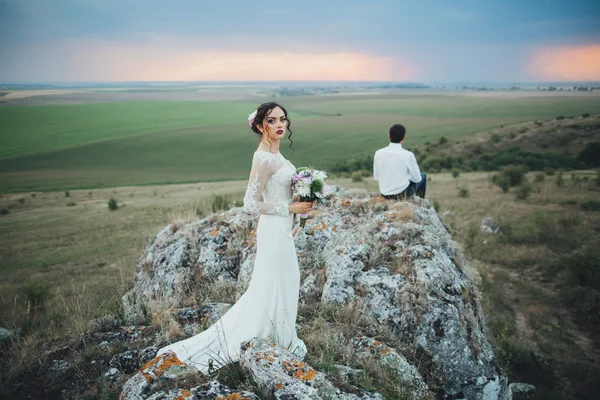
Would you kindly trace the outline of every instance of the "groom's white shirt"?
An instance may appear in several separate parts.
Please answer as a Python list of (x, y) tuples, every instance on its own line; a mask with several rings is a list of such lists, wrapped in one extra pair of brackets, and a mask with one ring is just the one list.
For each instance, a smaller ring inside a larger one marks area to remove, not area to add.
[(396, 143), (390, 143), (389, 146), (376, 151), (374, 158), (373, 173), (374, 179), (378, 181), (380, 192), (384, 195), (394, 195), (403, 192), (409, 185), (410, 181), (417, 183), (421, 181), (421, 173), (415, 157), (413, 153), (403, 148), (402, 144)]

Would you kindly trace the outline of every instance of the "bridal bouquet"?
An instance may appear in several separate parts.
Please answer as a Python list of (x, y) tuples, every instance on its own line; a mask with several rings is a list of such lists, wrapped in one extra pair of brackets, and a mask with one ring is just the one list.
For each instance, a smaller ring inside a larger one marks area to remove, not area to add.
[[(300, 201), (305, 202), (319, 201), (326, 197), (326, 190), (327, 186), (325, 182), (327, 175), (325, 172), (309, 168), (303, 167), (297, 169), (296, 173), (292, 178), (292, 185), (291, 183), (294, 199), (298, 196), (300, 197)], [(308, 215), (309, 214), (300, 214), (300, 227), (304, 229)]]

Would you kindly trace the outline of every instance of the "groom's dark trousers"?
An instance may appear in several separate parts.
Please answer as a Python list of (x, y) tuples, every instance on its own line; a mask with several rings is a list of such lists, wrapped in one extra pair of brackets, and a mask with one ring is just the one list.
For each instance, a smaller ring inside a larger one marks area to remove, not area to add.
[(426, 174), (421, 172), (421, 181), (418, 183), (410, 182), (408, 187), (402, 192), (398, 194), (388, 195), (382, 195), (387, 199), (392, 199), (396, 200), (409, 198), (415, 195), (415, 194), (419, 197), (424, 198), (426, 193)]

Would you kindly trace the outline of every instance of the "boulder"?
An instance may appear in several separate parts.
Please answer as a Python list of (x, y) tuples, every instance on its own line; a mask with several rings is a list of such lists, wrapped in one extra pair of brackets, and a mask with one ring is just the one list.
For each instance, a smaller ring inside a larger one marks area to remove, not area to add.
[[(374, 193), (339, 191), (327, 201), (327, 206), (319, 205), (303, 230), (296, 225), (293, 232), (301, 271), (301, 302), (320, 302), (338, 306), (354, 303), (362, 305), (364, 314), (373, 325), (388, 329), (409, 354), (417, 354), (421, 362), (409, 368), (410, 363), (397, 348), (398, 357), (383, 357), (380, 362), (394, 364), (400, 380), (405, 379), (416, 370), (422, 378), (419, 388), (434, 387), (439, 398), (491, 399), (505, 399), (511, 396), (507, 380), (500, 372), (491, 346), (486, 337), (486, 325), (477, 288), (469, 279), (469, 265), (428, 200), (417, 198), (406, 201), (389, 201)], [(170, 308), (185, 309), (170, 316), (181, 322), (197, 319), (201, 312), (193, 300), (206, 293), (206, 288), (218, 285), (242, 293), (250, 280), (255, 250), (256, 217), (245, 214), (239, 207), (174, 228), (169, 226), (162, 230), (148, 246), (138, 263), (133, 287), (123, 298), (126, 320), (130, 322), (143, 320), (155, 313), (163, 313)], [(208, 303), (220, 300), (208, 298)]]

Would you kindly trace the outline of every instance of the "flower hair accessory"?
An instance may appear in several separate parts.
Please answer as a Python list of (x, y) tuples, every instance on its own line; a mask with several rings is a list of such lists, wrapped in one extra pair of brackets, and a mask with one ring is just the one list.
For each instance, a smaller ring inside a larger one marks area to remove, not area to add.
[(253, 125), (254, 120), (257, 114), (257, 110), (255, 110), (255, 111), (250, 114), (249, 113), (248, 120), (249, 126), (252, 127)]

